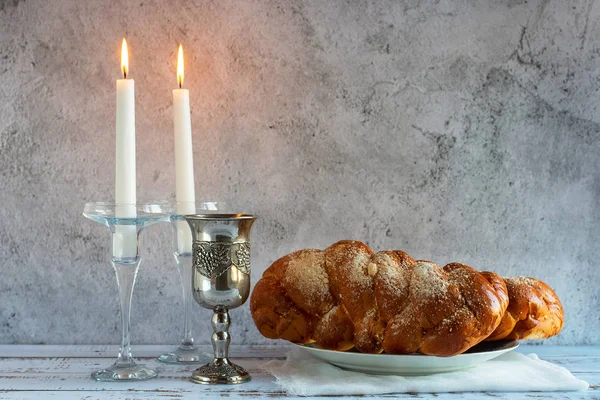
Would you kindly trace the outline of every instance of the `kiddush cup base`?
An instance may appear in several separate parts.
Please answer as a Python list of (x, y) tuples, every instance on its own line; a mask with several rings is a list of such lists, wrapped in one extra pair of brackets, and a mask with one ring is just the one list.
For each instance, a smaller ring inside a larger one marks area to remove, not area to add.
[(251, 380), (251, 376), (245, 369), (238, 365), (233, 363), (227, 358), (223, 358), (221, 359), (215, 359), (211, 362), (195, 370), (190, 378), (191, 381), (198, 384), (237, 384), (247, 382)]

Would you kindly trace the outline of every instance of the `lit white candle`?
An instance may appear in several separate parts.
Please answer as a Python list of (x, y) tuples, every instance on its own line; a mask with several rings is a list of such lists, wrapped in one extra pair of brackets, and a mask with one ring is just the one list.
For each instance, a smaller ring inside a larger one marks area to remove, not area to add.
[[(136, 166), (135, 119), (134, 81), (126, 78), (129, 68), (127, 43), (123, 38), (121, 53), (121, 67), (124, 78), (117, 80), (116, 87), (116, 139), (115, 188), (116, 218), (136, 218)], [(113, 242), (113, 256), (119, 258), (136, 257), (137, 240), (136, 227), (132, 226), (116, 226)]]
[[(177, 82), (179, 89), (173, 90), (173, 122), (175, 133), (175, 176), (177, 207), (178, 214), (194, 214), (196, 211), (196, 196), (194, 190), (194, 156), (192, 150), (192, 123), (190, 115), (190, 91), (183, 88), (183, 47), (179, 44), (179, 50), (177, 54)], [(180, 254), (192, 252), (192, 238), (190, 230), (185, 221), (180, 221), (177, 231), (177, 247)]]
[[(178, 51), (177, 72), (177, 78), (179, 89), (173, 90), (174, 121), (175, 158), (176, 172), (176, 199), (178, 203), (177, 213), (181, 214), (191, 214), (195, 213), (195, 196), (194, 181), (193, 158), (191, 120), (189, 94), (189, 90), (182, 88), (184, 75), (183, 50), (181, 44)], [(192, 239), (189, 227), (185, 221), (180, 221), (177, 231), (178, 251), (181, 254), (191, 252), (192, 244)]]

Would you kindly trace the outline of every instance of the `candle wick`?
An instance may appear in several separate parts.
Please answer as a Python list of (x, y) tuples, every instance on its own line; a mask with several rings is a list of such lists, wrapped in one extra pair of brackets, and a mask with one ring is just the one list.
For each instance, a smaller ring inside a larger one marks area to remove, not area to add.
[(179, 84), (179, 88), (182, 89), (182, 85), (180, 81)]
[(124, 79), (126, 79), (127, 73), (126, 71), (123, 71)]

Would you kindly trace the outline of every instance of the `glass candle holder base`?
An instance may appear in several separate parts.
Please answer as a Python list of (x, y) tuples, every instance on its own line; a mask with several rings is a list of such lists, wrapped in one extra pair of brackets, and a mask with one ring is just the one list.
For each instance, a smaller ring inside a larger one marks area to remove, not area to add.
[(172, 364), (195, 364), (204, 363), (208, 361), (209, 357), (199, 349), (192, 344), (181, 344), (178, 348), (173, 351), (169, 353), (163, 354), (157, 357), (158, 361), (165, 363)]
[(126, 365), (114, 364), (109, 367), (92, 373), (91, 377), (97, 381), (107, 382), (126, 381), (135, 381), (151, 379), (157, 377), (158, 373), (154, 370), (143, 365), (134, 363), (124, 364)]

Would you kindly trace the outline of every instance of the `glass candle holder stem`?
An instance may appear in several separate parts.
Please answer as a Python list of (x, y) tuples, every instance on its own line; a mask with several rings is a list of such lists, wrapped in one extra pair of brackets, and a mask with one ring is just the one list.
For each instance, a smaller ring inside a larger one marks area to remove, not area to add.
[(116, 363), (121, 366), (133, 365), (134, 361), (131, 354), (130, 341), (130, 322), (131, 306), (133, 290), (139, 268), (140, 260), (129, 263), (116, 262), (113, 257), (112, 264), (116, 274), (117, 282), (119, 293), (121, 317), (121, 330), (122, 332), (121, 345)]
[(160, 355), (157, 360), (165, 363), (176, 364), (195, 364), (206, 361), (207, 357), (202, 351), (194, 346), (194, 342), (191, 319), (191, 306), (193, 301), (191, 275), (192, 277), (192, 241), (190, 228), (181, 215), (171, 215), (171, 223), (174, 233), (174, 249), (173, 254), (178, 270), (180, 276), (183, 298), (183, 336), (179, 346), (171, 352)]
[(191, 253), (182, 255), (176, 252), (175, 256), (178, 267), (181, 280), (183, 297), (184, 320), (183, 323), (183, 338), (181, 342), (181, 346), (186, 347), (192, 347), (194, 343), (194, 340), (192, 332), (192, 325), (190, 321), (191, 306), (193, 301), (192, 294), (192, 283), (190, 277), (192, 273), (192, 266)]

